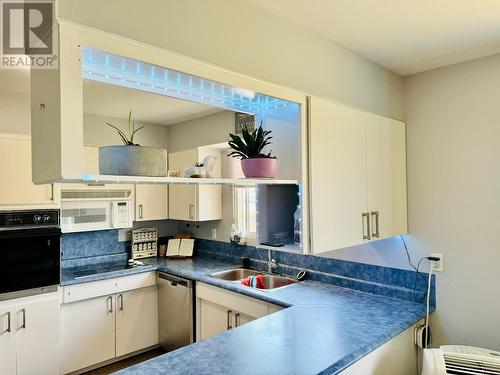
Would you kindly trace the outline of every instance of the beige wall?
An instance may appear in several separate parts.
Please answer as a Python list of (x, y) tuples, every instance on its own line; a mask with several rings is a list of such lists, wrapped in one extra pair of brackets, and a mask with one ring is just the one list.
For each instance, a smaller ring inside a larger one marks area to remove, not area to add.
[(445, 271), (437, 276), (437, 297), (438, 309), (433, 320), (436, 344), (447, 343), (478, 345), (500, 350), (500, 303), (499, 292), (500, 254), (497, 243), (497, 237), (500, 232), (500, 54), (411, 76), (406, 79), (406, 112), (408, 139), (408, 182), (410, 245), (415, 258), (434, 252), (444, 253)]
[[(30, 113), (30, 93), (10, 91), (0, 91), (0, 133), (29, 135), (31, 134)], [(114, 130), (105, 124), (106, 121), (117, 125), (122, 129), (127, 129), (127, 119), (122, 119), (110, 118), (88, 114), (84, 114), (84, 144), (94, 146), (120, 144), (120, 139)], [(137, 133), (136, 140), (139, 144), (167, 148), (167, 127), (159, 125), (143, 123), (146, 127)]]
[[(116, 126), (122, 130), (128, 129), (128, 120), (124, 118), (120, 119), (89, 114), (84, 114), (84, 144), (92, 146), (117, 145), (122, 143), (116, 131), (105, 123), (108, 122)], [(134, 142), (144, 146), (150, 146), (163, 148), (167, 149), (167, 127), (161, 125), (145, 123), (140, 122), (144, 128), (137, 132), (134, 138)]]
[(402, 118), (402, 80), (399, 76), (347, 49), (315, 33), (272, 14), (244, 0), (151, 0), (144, 2), (133, 0), (59, 0), (58, 5), (59, 16), (93, 27), (164, 48), (258, 78), (307, 91), (313, 94), (332, 98), (396, 118)]

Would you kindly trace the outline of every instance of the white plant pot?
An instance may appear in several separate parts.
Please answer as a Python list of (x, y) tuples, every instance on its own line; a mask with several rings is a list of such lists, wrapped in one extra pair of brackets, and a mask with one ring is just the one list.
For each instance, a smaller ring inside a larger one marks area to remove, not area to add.
[(166, 165), (167, 151), (164, 149), (146, 146), (133, 146), (120, 145), (116, 146), (107, 146), (99, 147), (99, 173), (103, 175), (120, 175), (143, 176), (166, 176), (167, 172)]

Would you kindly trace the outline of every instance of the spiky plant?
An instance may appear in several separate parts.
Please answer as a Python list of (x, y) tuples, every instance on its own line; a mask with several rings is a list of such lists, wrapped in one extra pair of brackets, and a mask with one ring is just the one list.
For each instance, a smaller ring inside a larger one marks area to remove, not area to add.
[(132, 112), (130, 109), (128, 117), (128, 134), (126, 134), (117, 127), (107, 122), (106, 123), (106, 124), (115, 129), (118, 133), (124, 145), (133, 146), (139, 146), (139, 144), (134, 143), (134, 137), (135, 133), (145, 127), (143, 126), (138, 127), (140, 128), (135, 129), (135, 121), (133, 121), (131, 116)]
[(228, 155), (233, 157), (242, 159), (259, 158), (276, 158), (271, 156), (271, 150), (267, 154), (263, 154), (262, 151), (266, 146), (271, 144), (272, 135), (270, 137), (271, 131), (262, 129), (262, 123), (257, 129), (252, 132), (249, 132), (246, 127), (243, 127), (241, 136), (233, 134), (229, 134), (230, 139), (227, 141), (232, 150)]

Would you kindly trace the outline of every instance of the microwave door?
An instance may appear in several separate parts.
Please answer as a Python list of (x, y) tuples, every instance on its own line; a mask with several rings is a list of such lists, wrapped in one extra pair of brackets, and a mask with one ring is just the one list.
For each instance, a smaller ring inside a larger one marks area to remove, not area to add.
[(107, 201), (97, 201), (93, 202), (85, 201), (70, 201), (61, 203), (61, 228), (64, 233), (73, 232), (77, 232), (113, 229), (111, 202)]

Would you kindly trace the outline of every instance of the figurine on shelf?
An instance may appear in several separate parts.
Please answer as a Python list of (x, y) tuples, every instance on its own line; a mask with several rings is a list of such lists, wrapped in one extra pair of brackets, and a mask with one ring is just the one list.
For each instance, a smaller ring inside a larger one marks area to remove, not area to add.
[(213, 171), (216, 158), (215, 156), (210, 155), (205, 157), (202, 163), (197, 163), (194, 165), (185, 168), (184, 173), (184, 177), (199, 178), (213, 178)]
[(237, 228), (235, 224), (233, 224), (231, 228), (230, 235), (230, 242), (234, 244), (237, 244), (242, 245), (246, 244), (246, 236), (239, 230)]

